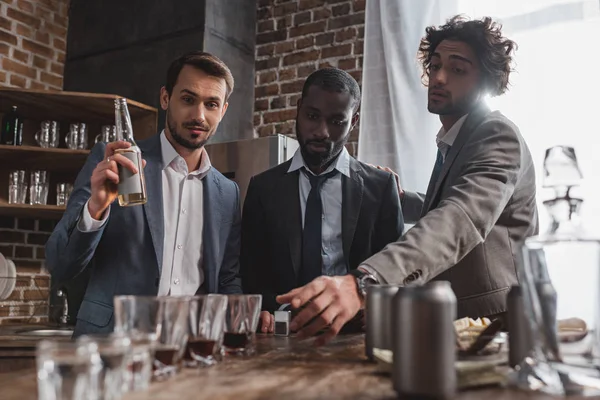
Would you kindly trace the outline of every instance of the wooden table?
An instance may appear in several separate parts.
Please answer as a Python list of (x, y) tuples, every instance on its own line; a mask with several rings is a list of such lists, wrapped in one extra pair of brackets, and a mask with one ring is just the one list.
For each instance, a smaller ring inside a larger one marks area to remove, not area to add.
[[(364, 353), (364, 335), (353, 335), (341, 336), (328, 345), (321, 348), (313, 347), (310, 340), (301, 342), (292, 337), (269, 336), (258, 336), (256, 356), (247, 358), (229, 358), (215, 367), (198, 370), (185, 369), (178, 375), (164, 382), (153, 383), (147, 391), (127, 394), (123, 400), (202, 399), (242, 400), (259, 399), (393, 399), (396, 397), (389, 377), (375, 374), (376, 365), (367, 362)], [(37, 400), (35, 372), (30, 370), (25, 373), (0, 374), (0, 398), (4, 400)], [(547, 395), (496, 388), (481, 389), (457, 393), (456, 400), (492, 399), (497, 400), (546, 400), (555, 398)], [(569, 397), (574, 400), (582, 398)]]

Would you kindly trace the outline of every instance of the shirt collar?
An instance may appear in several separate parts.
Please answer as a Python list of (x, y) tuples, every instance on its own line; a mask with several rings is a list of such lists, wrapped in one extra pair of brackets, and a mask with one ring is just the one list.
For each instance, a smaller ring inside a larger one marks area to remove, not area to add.
[[(335, 169), (344, 175), (350, 178), (350, 156), (348, 152), (344, 146), (341, 152), (336, 159), (321, 175), (331, 172)], [(304, 168), (311, 173), (312, 173), (304, 161), (301, 153), (301, 149), (299, 147), (294, 155), (290, 166), (287, 172), (289, 173)]]
[(458, 134), (468, 115), (468, 113), (454, 123), (450, 129), (446, 132), (443, 126), (438, 133), (436, 137), (436, 142), (439, 148), (440, 142), (441, 142), (448, 146), (452, 146)]
[(162, 156), (162, 168), (163, 170), (170, 166), (176, 171), (185, 173), (191, 175), (198, 175), (201, 179), (206, 176), (212, 167), (212, 165), (208, 154), (204, 148), (202, 149), (203, 153), (201, 157), (199, 168), (191, 173), (187, 171), (187, 166), (183, 158), (177, 152), (166, 137), (164, 130), (163, 129), (160, 136)]

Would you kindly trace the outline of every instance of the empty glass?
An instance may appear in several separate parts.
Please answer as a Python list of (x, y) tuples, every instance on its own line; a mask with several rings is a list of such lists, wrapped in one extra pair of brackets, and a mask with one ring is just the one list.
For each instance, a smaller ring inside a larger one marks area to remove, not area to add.
[(44, 121), (41, 123), (40, 130), (34, 136), (35, 139), (39, 146), (45, 148), (54, 148), (58, 147), (59, 141), (59, 123), (56, 121)]
[(127, 371), (131, 376), (128, 380), (131, 384), (130, 389), (135, 390), (141, 390), (147, 388), (152, 376), (152, 364), (154, 357), (154, 348), (157, 340), (163, 304), (155, 296), (114, 296), (115, 333), (124, 335), (130, 338), (132, 346), (131, 358), (128, 360)]
[(189, 367), (213, 365), (221, 359), (221, 352), (224, 329), (225, 316), (227, 309), (227, 296), (214, 294), (196, 296), (189, 299), (188, 328), (188, 339), (187, 346), (184, 357), (184, 364)]
[(229, 295), (226, 316), (225, 329), (223, 343), (226, 353), (230, 355), (246, 355), (253, 354), (255, 350), (255, 333), (258, 325), (262, 301), (262, 295)]
[(89, 335), (83, 336), (78, 339), (78, 343), (86, 343), (90, 342), (95, 344), (102, 363), (102, 367), (98, 377), (99, 387), (99, 398), (106, 400), (116, 400), (121, 398), (123, 394), (127, 392), (129, 387), (127, 379), (130, 375), (126, 374), (127, 368), (127, 363), (131, 356), (131, 340), (126, 336), (117, 334), (111, 335)]
[(56, 204), (59, 206), (66, 206), (67, 203), (73, 188), (71, 184), (67, 183), (59, 183), (58, 185), (57, 183), (56, 193), (57, 197)]
[(17, 170), (15, 171), (11, 171), (9, 175), (9, 197), (8, 195), (9, 204), (24, 204), (26, 200), (28, 186), (25, 177), (25, 170)]
[(161, 304), (159, 316), (158, 331), (157, 341), (155, 347), (154, 376), (159, 379), (173, 375), (179, 370), (182, 358), (187, 345), (188, 331), (189, 298), (183, 297), (159, 297)]
[(105, 125), (101, 127), (101, 133), (96, 136), (95, 139), (95, 143), (103, 142), (106, 143), (112, 142), (116, 140), (116, 126), (112, 125)]
[(32, 171), (30, 177), (30, 205), (46, 205), (47, 203), (48, 189), (49, 185), (47, 173), (46, 171)]
[(69, 132), (65, 138), (65, 142), (68, 148), (70, 149), (77, 150), (75, 149), (83, 150), (87, 149), (88, 141), (88, 136), (87, 127), (85, 123), (80, 123), (78, 124), (71, 124)]
[(38, 399), (43, 400), (71, 399), (76, 400), (96, 400), (98, 396), (98, 380), (102, 365), (100, 357), (97, 351), (97, 345), (91, 342), (81, 343), (44, 340), (38, 343), (36, 355), (38, 391)]

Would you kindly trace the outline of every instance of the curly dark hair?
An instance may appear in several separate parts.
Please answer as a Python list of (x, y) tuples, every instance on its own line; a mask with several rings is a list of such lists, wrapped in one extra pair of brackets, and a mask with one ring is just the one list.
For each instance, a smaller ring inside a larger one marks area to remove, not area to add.
[(507, 91), (509, 83), (509, 76), (512, 71), (513, 54), (517, 47), (516, 43), (502, 36), (502, 26), (487, 16), (480, 20), (470, 20), (460, 14), (450, 19), (443, 25), (438, 27), (432, 26), (426, 28), (426, 35), (421, 41), (418, 51), (418, 56), (423, 68), (423, 82), (427, 85), (432, 56), (439, 44), (445, 40), (454, 40), (463, 42), (471, 46), (478, 59), (483, 78), (483, 83), (491, 96), (499, 96)]

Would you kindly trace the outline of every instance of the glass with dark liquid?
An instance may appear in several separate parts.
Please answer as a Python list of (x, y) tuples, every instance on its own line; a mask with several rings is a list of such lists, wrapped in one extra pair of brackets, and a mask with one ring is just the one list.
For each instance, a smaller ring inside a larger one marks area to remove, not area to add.
[(224, 340), (223, 344), (226, 354), (231, 355), (249, 355), (254, 353), (255, 349), (255, 334), (259, 320), (262, 302), (262, 295), (229, 295), (225, 327)]
[(226, 309), (227, 311), (227, 296), (215, 294), (196, 296), (189, 299), (188, 330), (188, 340), (184, 356), (184, 365), (188, 367), (199, 367), (215, 365), (221, 358), (221, 347), (223, 339), (223, 331)]
[(182, 297), (159, 297), (162, 306), (159, 318), (157, 342), (154, 347), (154, 378), (158, 380), (174, 375), (180, 368), (188, 338), (187, 321), (189, 306), (188, 298)]

